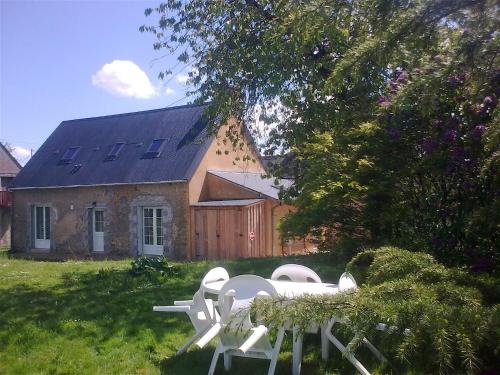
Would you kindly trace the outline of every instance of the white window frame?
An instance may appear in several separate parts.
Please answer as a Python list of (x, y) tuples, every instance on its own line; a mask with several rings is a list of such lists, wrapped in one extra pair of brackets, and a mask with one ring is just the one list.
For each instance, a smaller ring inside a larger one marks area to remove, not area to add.
[[(142, 216), (141, 214), (141, 238), (143, 254), (148, 255), (163, 255), (164, 249), (165, 238), (164, 227), (164, 221), (163, 217), (164, 211), (163, 207), (146, 206), (141, 209)], [(152, 219), (153, 223), (152, 227), (153, 231), (152, 236), (153, 244), (146, 244), (146, 225), (145, 227), (146, 216), (145, 214), (146, 210), (152, 210), (153, 214)], [(161, 231), (161, 244), (158, 243), (158, 226)], [(159, 217), (157, 210), (161, 210), (161, 216)], [(158, 217), (161, 221), (159, 227), (157, 221)]]
[[(48, 250), (50, 249), (50, 245), (52, 233), (51, 216), (51, 207), (47, 205), (35, 205), (33, 211), (33, 222), (34, 244), (35, 249), (41, 249)], [(38, 224), (37, 213), (38, 209), (43, 209), (42, 222), (42, 227), (41, 225), (43, 239), (38, 237)], [(48, 225), (49, 227), (47, 232), (47, 210), (48, 212)]]
[[(93, 248), (93, 252), (101, 253), (104, 252), (104, 238), (105, 234), (104, 221), (104, 208), (98, 207), (92, 209), (92, 234)], [(102, 226), (102, 232), (97, 232), (96, 229), (96, 213), (98, 212), (102, 212), (103, 217)], [(97, 246), (96, 246), (99, 241), (96, 237), (99, 233), (103, 233), (98, 236), (102, 237), (102, 248), (97, 249)]]

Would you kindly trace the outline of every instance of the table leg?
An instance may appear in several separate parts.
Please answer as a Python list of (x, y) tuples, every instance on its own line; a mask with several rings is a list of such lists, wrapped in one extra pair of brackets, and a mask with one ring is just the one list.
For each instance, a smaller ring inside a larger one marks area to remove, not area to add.
[(303, 342), (303, 338), (302, 334), (300, 334), (297, 327), (293, 327), (293, 358), (292, 371), (292, 375), (300, 375), (301, 369), (302, 348)]
[(328, 325), (324, 324), (320, 326), (321, 338), (321, 346), (322, 360), (327, 361), (329, 357), (329, 348), (330, 342), (326, 334), (327, 326)]

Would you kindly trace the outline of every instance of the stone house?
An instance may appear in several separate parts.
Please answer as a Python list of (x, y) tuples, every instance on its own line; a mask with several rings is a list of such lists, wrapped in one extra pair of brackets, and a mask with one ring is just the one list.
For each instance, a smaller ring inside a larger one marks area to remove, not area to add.
[(10, 247), (11, 229), (11, 194), (8, 190), (14, 178), (22, 168), (18, 162), (4, 145), (0, 143), (0, 247)]
[[(274, 179), (261, 177), (266, 171), (244, 127), (230, 124), (241, 133), (242, 145), (235, 150), (219, 136), (210, 135), (203, 114), (205, 106), (187, 105), (177, 107), (62, 122), (50, 136), (15, 179), (12, 187), (13, 199), (12, 252), (21, 256), (50, 258), (87, 257), (109, 257), (116, 258), (143, 255), (163, 255), (177, 259), (205, 259), (281, 255), (284, 246), (276, 229), (279, 219), (294, 208), (282, 204), (278, 198), (279, 188), (290, 186), (291, 180), (281, 180), (277, 186)], [(221, 136), (231, 126), (227, 124), (218, 132)], [(302, 251), (306, 242), (300, 242), (295, 250)]]

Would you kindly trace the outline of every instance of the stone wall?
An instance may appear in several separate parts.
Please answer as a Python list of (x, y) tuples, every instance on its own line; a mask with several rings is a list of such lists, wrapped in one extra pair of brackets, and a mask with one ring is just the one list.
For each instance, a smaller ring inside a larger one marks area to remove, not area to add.
[(11, 233), (11, 212), (10, 208), (6, 207), (0, 207), (0, 247), (10, 247)]
[[(164, 255), (172, 258), (181, 259), (185, 257), (188, 246), (189, 210), (188, 188), (187, 183), (169, 183), (57, 188), (16, 190), (13, 192), (12, 251), (18, 254), (44, 256), (48, 258), (87, 257), (108, 257), (117, 258), (130, 256), (134, 257), (141, 253), (142, 235), (142, 220), (139, 213), (142, 206), (163, 208)], [(44, 205), (50, 207), (51, 228), (50, 249), (35, 249), (33, 216), (35, 205)], [(104, 252), (93, 252), (91, 214), (93, 208), (102, 208), (104, 212)]]

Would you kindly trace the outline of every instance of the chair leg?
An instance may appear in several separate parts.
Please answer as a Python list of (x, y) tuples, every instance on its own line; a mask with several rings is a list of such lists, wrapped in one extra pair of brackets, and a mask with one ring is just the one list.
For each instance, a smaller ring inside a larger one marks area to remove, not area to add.
[(321, 333), (321, 346), (322, 360), (327, 361), (329, 357), (329, 349), (330, 343), (326, 334), (326, 325), (322, 325), (320, 329)]
[(215, 371), (216, 366), (218, 359), (219, 356), (222, 351), (222, 345), (223, 344), (219, 343), (216, 348), (214, 352), (214, 353), (211, 364), (209, 370), (208, 375), (213, 375)]
[(360, 363), (354, 355), (348, 352), (346, 347), (330, 332), (326, 332), (328, 338), (342, 353), (355, 367), (362, 375), (371, 375), (369, 371)]
[(369, 340), (365, 338), (364, 337), (363, 342), (374, 355), (383, 363), (387, 362), (387, 360), (383, 354), (369, 341), (367, 341)]
[(274, 375), (275, 370), (283, 338), (284, 338), (284, 332), (285, 332), (284, 328), (282, 328), (278, 331), (277, 336), (272, 353), (270, 365), (268, 371), (268, 375)]
[(209, 326), (204, 330), (200, 331), (197, 333), (192, 337), (176, 352), (176, 356), (178, 356), (184, 353), (194, 342), (195, 341), (205, 334), (211, 327)]
[(224, 368), (227, 372), (228, 371), (231, 369), (232, 361), (232, 357), (229, 353), (225, 352), (223, 355), (224, 364)]
[(293, 327), (293, 346), (292, 375), (300, 375), (301, 369), (302, 348), (303, 342), (303, 338), (301, 334), (299, 334), (297, 327)]
[(277, 354), (273, 354), (272, 359), (271, 357), (270, 365), (268, 371), (268, 375), (274, 375), (275, 370), (277, 362), (278, 356)]

